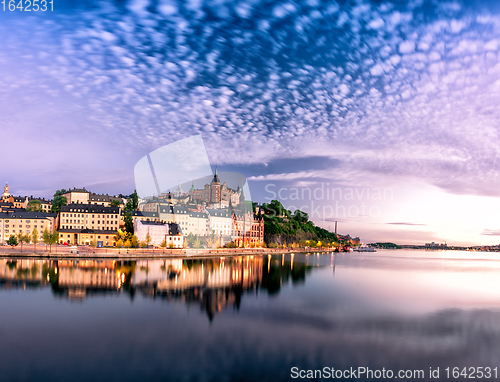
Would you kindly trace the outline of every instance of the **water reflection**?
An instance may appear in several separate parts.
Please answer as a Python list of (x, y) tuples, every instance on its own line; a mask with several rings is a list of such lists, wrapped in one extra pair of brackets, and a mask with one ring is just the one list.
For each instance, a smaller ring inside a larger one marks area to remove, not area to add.
[(282, 286), (290, 281), (295, 284), (303, 283), (312, 267), (303, 254), (297, 263), (294, 254), (273, 256), (244, 256), (201, 259), (175, 259), (130, 261), (108, 260), (68, 260), (0, 259), (0, 288), (41, 288), (50, 286), (54, 295), (72, 300), (83, 300), (94, 295), (125, 293), (133, 300), (138, 291), (143, 297), (182, 301), (188, 305), (198, 304), (211, 320), (219, 312), (227, 307), (240, 308), (242, 294), (247, 293), (258, 294), (259, 289), (265, 290), (271, 295), (278, 294)]
[(291, 366), (301, 369), (367, 367), (373, 369), (421, 369), (472, 366), (496, 367), (500, 353), (500, 254), (431, 253), (420, 251), (381, 252), (366, 254), (246, 256), (206, 259), (177, 259), (124, 262), (115, 260), (96, 261), (0, 259), (0, 306), (9, 308), (0, 310), (0, 368), (4, 380), (90, 380), (253, 381), (289, 381)]

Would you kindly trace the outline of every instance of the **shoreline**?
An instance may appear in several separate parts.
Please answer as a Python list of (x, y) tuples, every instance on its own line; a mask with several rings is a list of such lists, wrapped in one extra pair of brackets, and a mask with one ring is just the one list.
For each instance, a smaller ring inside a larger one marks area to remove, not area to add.
[(19, 258), (35, 258), (60, 259), (64, 258), (85, 259), (116, 259), (125, 260), (148, 259), (171, 258), (188, 258), (230, 256), (253, 255), (287, 254), (292, 253), (330, 253), (335, 251), (331, 248), (298, 248), (294, 249), (290, 248), (281, 249), (273, 248), (244, 248), (236, 249), (232, 248), (226, 249), (157, 249), (153, 250), (133, 249), (92, 248), (90, 251), (85, 248), (76, 250), (58, 251), (49, 252), (44, 250), (42, 251), (35, 251), (28, 249), (21, 251), (17, 249), (6, 251), (0, 248), (0, 258), (12, 257)]

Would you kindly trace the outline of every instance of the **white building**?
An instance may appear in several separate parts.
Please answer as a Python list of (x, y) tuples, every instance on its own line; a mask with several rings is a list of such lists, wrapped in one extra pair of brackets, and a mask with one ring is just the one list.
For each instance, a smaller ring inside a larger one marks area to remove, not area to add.
[(147, 221), (142, 221), (136, 218), (134, 221), (134, 232), (140, 242), (147, 241), (146, 238), (149, 233), (150, 245), (160, 246), (163, 241), (166, 240), (167, 248), (184, 248), (184, 239), (178, 225), (174, 223), (163, 223)]
[(215, 209), (206, 209), (205, 211), (208, 217), (209, 223), (209, 227), (210, 233), (214, 233), (217, 235), (225, 236), (229, 236), (233, 234), (233, 219), (231, 214), (227, 210)]

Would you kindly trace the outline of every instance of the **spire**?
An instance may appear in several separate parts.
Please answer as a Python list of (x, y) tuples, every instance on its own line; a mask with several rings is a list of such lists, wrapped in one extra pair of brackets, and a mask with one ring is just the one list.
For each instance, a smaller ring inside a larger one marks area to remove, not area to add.
[(217, 165), (215, 168), (215, 172), (214, 177), (211, 183), (220, 183), (220, 182), (217, 172)]

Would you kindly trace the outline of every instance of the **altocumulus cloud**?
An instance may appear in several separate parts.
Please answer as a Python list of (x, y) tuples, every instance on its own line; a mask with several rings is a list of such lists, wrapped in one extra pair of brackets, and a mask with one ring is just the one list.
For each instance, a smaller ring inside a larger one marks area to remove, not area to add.
[(8, 35), (1, 45), (2, 66), (16, 62), (19, 75), (0, 78), (2, 104), (9, 105), (12, 88), (22, 86), (27, 93), (31, 89), (70, 96), (87, 108), (96, 125), (85, 129), (106, 130), (107, 134), (119, 136), (122, 144), (131, 147), (153, 148), (193, 134), (203, 133), (211, 158), (219, 163), (257, 163), (284, 157), (322, 156), (340, 160), (345, 172), (353, 169), (369, 174), (397, 177), (416, 177), (452, 192), (495, 195), (500, 185), (499, 171), (498, 132), (500, 93), (500, 15), (486, 7), (474, 9), (465, 2), (417, 1), (379, 2), (360, 1), (341, 5), (334, 1), (162, 1), (134, 0), (121, 4), (105, 1), (81, 5), (76, 12), (73, 3), (61, 3), (61, 11), (46, 17), (9, 19), (2, 27), (2, 35)]

